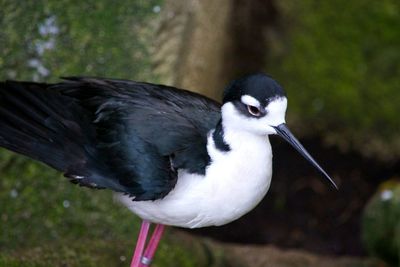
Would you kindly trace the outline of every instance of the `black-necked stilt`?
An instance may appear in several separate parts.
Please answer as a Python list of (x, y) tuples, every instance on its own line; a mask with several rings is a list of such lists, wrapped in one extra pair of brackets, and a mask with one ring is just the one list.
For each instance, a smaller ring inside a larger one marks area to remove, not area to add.
[[(107, 188), (121, 193), (118, 198), (143, 221), (131, 266), (149, 265), (164, 229), (164, 225), (169, 225), (192, 228), (227, 224), (247, 213), (257, 205), (269, 190), (272, 172), (272, 153), (268, 135), (277, 134), (284, 138), (328, 179), (336, 187), (335, 183), (307, 152), (285, 125), (287, 98), (281, 86), (269, 76), (262, 74), (254, 74), (232, 82), (225, 90), (222, 105), (201, 95), (171, 87), (131, 81), (96, 78), (67, 78), (62, 82), (53, 84), (7, 81), (1, 83), (0, 96), (0, 146), (36, 159), (64, 173), (73, 183), (94, 188)], [(144, 249), (150, 222), (157, 225), (145, 251)]]

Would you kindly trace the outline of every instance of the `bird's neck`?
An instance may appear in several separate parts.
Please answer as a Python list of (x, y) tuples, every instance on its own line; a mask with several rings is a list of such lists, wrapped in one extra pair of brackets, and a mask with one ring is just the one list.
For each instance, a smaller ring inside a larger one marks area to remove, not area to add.
[(224, 133), (224, 128), (222, 122), (222, 118), (217, 124), (213, 133), (212, 136), (215, 146), (218, 150), (225, 152), (227, 152), (231, 150), (230, 146), (228, 145), (224, 138), (225, 132)]
[(243, 146), (243, 145), (255, 142), (256, 143), (260, 142), (269, 144), (269, 140), (268, 135), (263, 135), (247, 131), (242, 129), (238, 127), (230, 127), (229, 123), (228, 125), (224, 124), (223, 118), (217, 124), (212, 134), (212, 137), (215, 148), (222, 152), (228, 152), (232, 150), (232, 148), (239, 147)]

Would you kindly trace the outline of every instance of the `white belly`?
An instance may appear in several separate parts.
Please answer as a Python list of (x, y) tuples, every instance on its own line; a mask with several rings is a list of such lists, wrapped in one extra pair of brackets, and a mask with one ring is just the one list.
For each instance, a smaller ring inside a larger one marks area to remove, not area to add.
[(212, 138), (208, 138), (207, 148), (211, 158), (211, 164), (207, 167), (205, 176), (194, 174), (190, 174), (184, 171), (179, 171), (176, 187), (163, 199), (152, 201), (133, 201), (125, 195), (120, 195), (120, 200), (132, 211), (142, 218), (155, 223), (193, 228), (225, 224), (237, 219), (251, 210), (261, 201), (269, 189), (272, 172), (272, 156), (271, 147), (267, 136), (247, 136), (243, 134), (232, 134), (228, 139), (232, 151), (224, 152), (215, 149)]

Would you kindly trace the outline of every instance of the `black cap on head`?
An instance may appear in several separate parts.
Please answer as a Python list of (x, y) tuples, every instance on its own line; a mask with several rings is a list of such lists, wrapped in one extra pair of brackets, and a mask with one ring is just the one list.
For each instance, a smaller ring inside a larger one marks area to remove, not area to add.
[(245, 95), (249, 95), (253, 97), (259, 101), (265, 107), (270, 100), (277, 97), (282, 97), (286, 96), (286, 95), (282, 87), (273, 79), (269, 76), (263, 73), (258, 73), (250, 75), (244, 77), (233, 81), (227, 86), (224, 92), (223, 99), (223, 103), (235, 101), (240, 100), (241, 96)]

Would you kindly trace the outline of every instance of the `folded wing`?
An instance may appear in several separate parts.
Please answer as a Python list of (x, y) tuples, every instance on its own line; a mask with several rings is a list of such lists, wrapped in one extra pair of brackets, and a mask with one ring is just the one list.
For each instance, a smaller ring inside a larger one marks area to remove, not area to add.
[(164, 86), (130, 81), (92, 78), (68, 78), (65, 82), (54, 84), (47, 84), (20, 82), (1, 82), (0, 95), (0, 146), (28, 156), (43, 162), (60, 171), (73, 182), (83, 186), (98, 188), (107, 188), (131, 195), (134, 200), (152, 200), (164, 197), (175, 186), (178, 168), (195, 173), (204, 173), (209, 160), (206, 149), (206, 137), (209, 130), (214, 128), (220, 117), (219, 104), (205, 97), (186, 91)]

